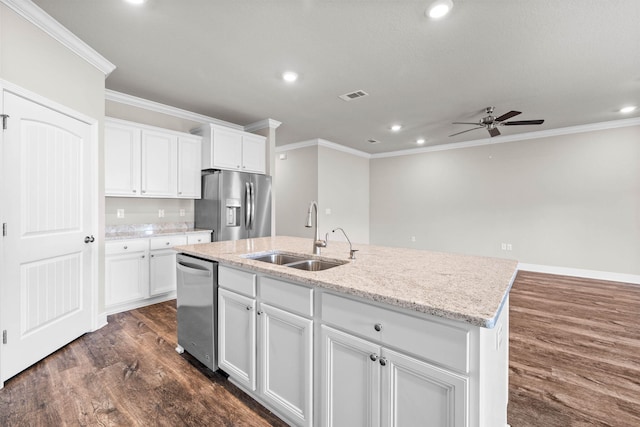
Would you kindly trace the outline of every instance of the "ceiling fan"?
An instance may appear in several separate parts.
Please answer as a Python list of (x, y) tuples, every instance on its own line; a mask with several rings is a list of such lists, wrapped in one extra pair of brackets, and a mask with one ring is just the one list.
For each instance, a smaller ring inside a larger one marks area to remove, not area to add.
[(461, 124), (474, 125), (477, 126), (448, 136), (450, 137), (481, 128), (486, 128), (492, 138), (501, 134), (497, 127), (498, 126), (533, 125), (539, 125), (545, 122), (542, 120), (526, 120), (505, 122), (509, 119), (522, 113), (518, 111), (510, 111), (498, 117), (493, 116), (494, 107), (487, 107), (485, 110), (487, 115), (479, 120), (478, 122), (453, 122), (453, 124)]

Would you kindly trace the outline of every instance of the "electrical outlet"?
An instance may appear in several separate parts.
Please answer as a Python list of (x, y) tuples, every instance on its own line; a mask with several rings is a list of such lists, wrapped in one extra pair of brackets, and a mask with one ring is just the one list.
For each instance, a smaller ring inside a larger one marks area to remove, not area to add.
[(416, 238), (415, 236), (411, 236), (410, 238), (411, 242), (416, 242)]
[(512, 245), (511, 243), (507, 243), (506, 246), (506, 250), (508, 251), (512, 251)]
[(117, 209), (117, 218), (121, 219), (125, 217), (125, 213), (124, 209)]
[(159, 218), (163, 218), (165, 216), (165, 212), (164, 209), (159, 209), (158, 212), (158, 216)]
[(332, 212), (331, 208), (326, 208), (325, 210), (325, 214), (327, 215), (331, 215), (332, 213)]
[(180, 209), (179, 211), (179, 215), (180, 217), (184, 217), (186, 215), (185, 210), (186, 209)]
[(507, 244), (505, 243), (501, 243), (501, 248), (502, 250), (506, 250), (507, 246)]

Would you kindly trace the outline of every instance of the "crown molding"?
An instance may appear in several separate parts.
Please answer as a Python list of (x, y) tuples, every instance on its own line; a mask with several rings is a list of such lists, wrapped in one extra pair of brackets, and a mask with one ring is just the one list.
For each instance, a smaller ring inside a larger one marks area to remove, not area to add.
[(276, 129), (283, 123), (273, 119), (268, 118), (245, 126), (244, 130), (248, 132), (252, 132), (257, 130), (268, 129)]
[(373, 154), (370, 158), (382, 158), (403, 156), (424, 153), (488, 145), (513, 142), (573, 134), (626, 127), (640, 125), (640, 117), (575, 126), (523, 133), (512, 135), (507, 135), (464, 142), (438, 145), (413, 149)]
[(369, 159), (371, 158), (371, 154), (367, 153), (348, 147), (322, 139), (318, 138), (285, 145), (276, 147), (275, 152), (282, 152), (297, 149), (315, 146), (320, 146), (347, 153), (353, 155)]
[(57, 41), (105, 74), (105, 78), (117, 67), (109, 61), (40, 8), (30, 0), (0, 0), (4, 4), (9, 8), (43, 31)]
[(196, 113), (159, 103), (108, 89), (105, 89), (105, 100), (111, 101), (168, 115), (179, 118), (193, 121), (199, 123), (211, 123), (239, 130), (245, 130), (244, 126), (239, 125)]

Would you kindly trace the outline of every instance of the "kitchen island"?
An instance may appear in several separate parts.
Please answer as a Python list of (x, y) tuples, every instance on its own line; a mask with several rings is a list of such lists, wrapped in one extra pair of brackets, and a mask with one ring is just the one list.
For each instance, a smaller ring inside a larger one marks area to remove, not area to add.
[[(304, 426), (355, 425), (505, 426), (508, 392), (508, 294), (516, 273), (517, 261), (369, 245), (355, 245), (357, 259), (349, 260), (349, 244), (330, 241), (320, 257), (312, 255), (312, 239), (277, 236), (271, 237), (175, 247), (179, 252), (219, 262), (218, 327), (218, 362), (231, 380), (289, 423)], [(344, 263), (324, 271), (307, 271), (252, 259), (276, 251)]]

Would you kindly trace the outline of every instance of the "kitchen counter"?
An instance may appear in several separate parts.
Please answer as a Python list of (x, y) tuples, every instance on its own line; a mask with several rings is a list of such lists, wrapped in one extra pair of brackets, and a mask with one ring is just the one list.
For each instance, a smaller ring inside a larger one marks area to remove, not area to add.
[(142, 238), (175, 235), (183, 235), (206, 232), (210, 234), (212, 230), (200, 229), (195, 228), (187, 223), (169, 223), (165, 224), (144, 224), (107, 227), (105, 231), (105, 241)]
[(180, 252), (216, 261), (222, 264), (252, 270), (284, 279), (319, 287), (444, 318), (466, 322), (473, 325), (488, 328), (493, 327), (506, 300), (517, 271), (517, 261), (513, 260), (369, 245), (355, 244), (357, 260), (349, 260), (349, 247), (348, 243), (329, 241), (328, 248), (323, 248), (320, 258), (337, 259), (349, 263), (323, 271), (306, 271), (247, 258), (243, 255), (277, 251), (308, 254), (310, 258), (316, 258), (312, 253), (312, 238), (276, 236), (270, 237), (179, 246), (173, 248)]

